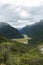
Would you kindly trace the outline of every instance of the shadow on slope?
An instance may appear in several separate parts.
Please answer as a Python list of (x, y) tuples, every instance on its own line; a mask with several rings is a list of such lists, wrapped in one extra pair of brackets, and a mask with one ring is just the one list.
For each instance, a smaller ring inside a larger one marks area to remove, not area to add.
[(0, 22), (0, 33), (7, 38), (11, 39), (16, 38), (23, 38), (24, 36), (15, 28), (14, 28), (8, 24), (6, 23)]

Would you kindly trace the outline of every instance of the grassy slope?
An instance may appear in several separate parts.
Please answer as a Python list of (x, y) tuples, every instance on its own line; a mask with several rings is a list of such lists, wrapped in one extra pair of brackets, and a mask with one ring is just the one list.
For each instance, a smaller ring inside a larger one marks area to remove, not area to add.
[(14, 41), (10, 41), (6, 40), (8, 41), (2, 42), (0, 44), (0, 65), (4, 65), (2, 64), (7, 65), (43, 65), (43, 55), (40, 50), (40, 46), (42, 46), (43, 44), (43, 42), (37, 42), (35, 45), (34, 43), (28, 44), (26, 45), (16, 41), (12, 42)]

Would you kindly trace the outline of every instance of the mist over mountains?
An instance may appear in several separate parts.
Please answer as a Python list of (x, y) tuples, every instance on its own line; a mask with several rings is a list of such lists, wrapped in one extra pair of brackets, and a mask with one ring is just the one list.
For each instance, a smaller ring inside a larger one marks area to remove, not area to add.
[(25, 34), (32, 38), (33, 40), (34, 38), (39, 40), (43, 40), (43, 20), (40, 20), (40, 22), (35, 23), (31, 25), (28, 25), (24, 27), (20, 30), (21, 29), (18, 30), (15, 28), (6, 23), (0, 22), (0, 34), (1, 34), (6, 37), (11, 39), (16, 38), (23, 38), (24, 37), (23, 34)]

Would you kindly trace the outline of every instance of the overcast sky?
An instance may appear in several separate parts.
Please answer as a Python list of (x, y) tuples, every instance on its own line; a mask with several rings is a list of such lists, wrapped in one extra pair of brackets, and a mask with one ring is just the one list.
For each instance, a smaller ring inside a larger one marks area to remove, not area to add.
[(0, 22), (6, 22), (13, 26), (13, 27), (20, 28), (24, 27), (26, 25), (34, 24), (32, 23), (39, 22), (42, 18), (43, 20), (43, 0), (0, 0)]

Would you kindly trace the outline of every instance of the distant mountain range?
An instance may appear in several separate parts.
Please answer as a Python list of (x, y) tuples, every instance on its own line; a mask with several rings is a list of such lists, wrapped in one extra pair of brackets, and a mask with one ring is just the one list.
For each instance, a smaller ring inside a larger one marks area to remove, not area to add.
[(39, 40), (43, 40), (43, 20), (41, 20), (41, 21), (36, 23), (32, 25), (28, 25), (25, 27), (21, 29), (22, 34), (26, 34), (27, 35), (33, 39)]
[(15, 28), (14, 28), (8, 24), (6, 23), (0, 22), (0, 34), (1, 34), (6, 37), (10, 39), (17, 38), (23, 38), (23, 35)]

